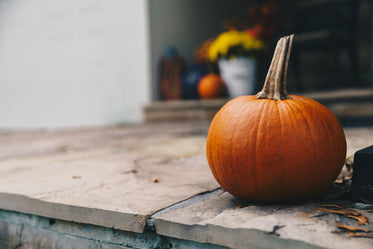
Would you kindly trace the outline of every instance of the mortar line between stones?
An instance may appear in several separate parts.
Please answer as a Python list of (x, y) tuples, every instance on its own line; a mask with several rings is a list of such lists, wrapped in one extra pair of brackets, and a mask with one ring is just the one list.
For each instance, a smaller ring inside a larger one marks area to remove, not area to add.
[(203, 192), (202, 192), (186, 199), (171, 205), (165, 208), (159, 210), (150, 215), (146, 221), (146, 225), (149, 229), (153, 230), (155, 229), (154, 224), (154, 218), (160, 215), (167, 213), (184, 208), (198, 202), (204, 201), (216, 196), (224, 192), (220, 187), (211, 190)]

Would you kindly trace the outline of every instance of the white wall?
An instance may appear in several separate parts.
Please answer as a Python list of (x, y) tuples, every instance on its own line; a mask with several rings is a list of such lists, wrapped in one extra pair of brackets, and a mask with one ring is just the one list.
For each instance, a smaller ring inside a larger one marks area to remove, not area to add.
[(147, 0), (79, 0), (0, 0), (0, 129), (15, 128), (43, 128), (112, 124), (124, 122), (139, 122), (142, 118), (141, 106), (149, 101), (151, 96), (150, 77)]

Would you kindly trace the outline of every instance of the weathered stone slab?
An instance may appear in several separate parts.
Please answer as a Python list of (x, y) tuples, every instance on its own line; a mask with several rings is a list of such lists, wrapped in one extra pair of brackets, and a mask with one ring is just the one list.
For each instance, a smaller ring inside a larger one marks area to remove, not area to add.
[[(13, 134), (14, 142), (0, 160), (0, 209), (10, 210), (66, 220), (110, 227), (141, 233), (144, 229), (147, 217), (156, 211), (167, 207), (194, 195), (217, 188), (217, 184), (209, 172), (204, 154), (206, 125), (195, 123), (187, 124), (163, 124), (148, 126), (113, 128), (99, 128), (86, 131), (57, 132), (44, 135), (39, 139), (37, 133)], [(2, 142), (0, 151), (8, 146)], [(26, 138), (27, 146), (23, 145), (22, 138)], [(62, 145), (66, 148), (62, 150), (55, 149)], [(20, 143), (20, 151), (16, 145)]]
[[(255, 206), (242, 209), (235, 208), (238, 202), (226, 193), (218, 196), (211, 194), (208, 199), (201, 198), (193, 204), (183, 200), (201, 193), (213, 190), (218, 187), (209, 170), (205, 156), (205, 140), (208, 123), (188, 122), (186, 123), (168, 123), (134, 126), (92, 128), (74, 130), (0, 133), (0, 209), (33, 214), (62, 220), (94, 225), (139, 233), (143, 232), (149, 217), (155, 213), (151, 220), (155, 222), (157, 232), (176, 238), (230, 247), (245, 248), (250, 240), (250, 246), (260, 246), (254, 241), (259, 240), (262, 246), (281, 248), (290, 246), (304, 248), (313, 248), (319, 245), (306, 241), (298, 241), (304, 234), (289, 229), (293, 222), (295, 227), (312, 227), (312, 224), (298, 224), (297, 216), (283, 221), (281, 217), (289, 217), (279, 211), (276, 215), (265, 213), (241, 213), (254, 210)], [(373, 143), (373, 129), (369, 128), (345, 129), (348, 143), (348, 155)], [(269, 231), (282, 222), (287, 226), (276, 231), (279, 237)], [(322, 228), (329, 233), (329, 222)], [(258, 226), (259, 221), (265, 221), (267, 226)], [(286, 209), (292, 213), (296, 207)], [(354, 241), (366, 241), (366, 239), (354, 239)], [(169, 206), (175, 207), (163, 212)], [(250, 223), (253, 219), (258, 222)]]
[(128, 125), (105, 127), (91, 127), (71, 129), (55, 130), (14, 131), (0, 131), (0, 159), (51, 154), (57, 154), (75, 151), (81, 151), (96, 148), (118, 148), (132, 150), (141, 149), (142, 145), (157, 143), (164, 141), (168, 141), (171, 137), (177, 138), (185, 137), (202, 136), (207, 133), (208, 124), (201, 122), (194, 122), (180, 123), (161, 123), (153, 125)]
[[(160, 214), (156, 214), (153, 218), (157, 233), (167, 236), (196, 241), (203, 243), (209, 243), (236, 248), (336, 248), (340, 249), (363, 248), (373, 248), (373, 239), (349, 238), (347, 234), (334, 234), (336, 220), (353, 226), (356, 222), (334, 215), (320, 214), (317, 210), (317, 203), (311, 203), (300, 205), (250, 205), (244, 208), (238, 208), (243, 202), (224, 191), (210, 199), (195, 203), (185, 207)], [(347, 155), (353, 155), (357, 150), (373, 144), (373, 129), (369, 128), (345, 129), (348, 147)], [(362, 211), (368, 217), (373, 220), (372, 214)], [(373, 224), (366, 227), (373, 229)]]
[[(180, 209), (154, 217), (154, 223), (158, 234), (183, 239), (225, 246), (232, 248), (334, 248), (342, 249), (361, 248), (373, 248), (373, 240), (364, 238), (349, 238), (348, 233), (337, 233), (336, 222), (356, 226), (356, 221), (332, 214), (325, 213), (317, 209), (319, 203), (308, 203), (288, 205), (254, 205), (245, 203), (225, 192), (208, 200), (202, 201)], [(373, 220), (373, 214), (358, 210), (364, 215)], [(373, 225), (371, 224), (363, 227), (373, 229)]]
[(74, 248), (107, 249), (127, 249), (131, 248), (144, 249), (169, 249), (173, 248), (182, 249), (228, 249), (225, 247), (217, 246), (209, 244), (205, 244), (160, 236), (149, 230), (141, 234), (93, 225), (53, 219), (32, 215), (0, 210), (0, 248), (3, 249), (28, 249), (32, 248), (45, 249), (70, 249)]

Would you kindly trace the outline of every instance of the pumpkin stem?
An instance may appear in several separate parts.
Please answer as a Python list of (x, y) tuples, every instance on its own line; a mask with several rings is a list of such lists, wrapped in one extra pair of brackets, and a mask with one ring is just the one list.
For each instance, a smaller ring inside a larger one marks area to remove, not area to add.
[(278, 42), (274, 54), (265, 81), (263, 88), (256, 96), (259, 99), (263, 99), (282, 100), (291, 98), (287, 93), (287, 74), (289, 59), (293, 41), (294, 35), (290, 35), (282, 38)]

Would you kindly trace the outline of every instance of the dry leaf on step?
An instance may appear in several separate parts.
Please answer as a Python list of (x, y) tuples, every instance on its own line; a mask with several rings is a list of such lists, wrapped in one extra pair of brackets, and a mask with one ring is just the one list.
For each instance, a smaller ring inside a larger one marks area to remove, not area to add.
[(362, 237), (373, 238), (373, 234), (363, 233), (354, 233), (352, 232), (348, 234), (350, 235), (348, 236), (353, 237)]
[(347, 230), (353, 232), (364, 232), (368, 233), (373, 231), (372, 230), (367, 228), (357, 227), (346, 225), (338, 223), (335, 225), (339, 228)]
[(345, 215), (345, 217), (356, 219), (358, 221), (357, 224), (360, 225), (367, 225), (369, 222), (368, 218), (364, 216), (359, 216), (349, 215)]

